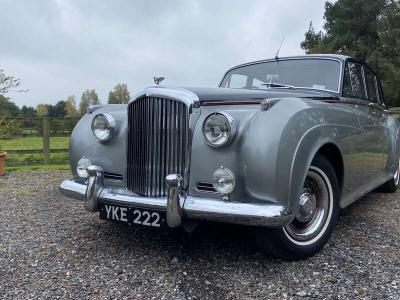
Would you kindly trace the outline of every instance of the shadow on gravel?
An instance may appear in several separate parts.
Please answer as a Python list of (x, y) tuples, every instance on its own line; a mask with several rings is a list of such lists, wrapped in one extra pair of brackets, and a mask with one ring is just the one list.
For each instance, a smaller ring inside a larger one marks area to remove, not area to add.
[(178, 259), (187, 257), (207, 260), (216, 255), (229, 256), (251, 256), (255, 254), (260, 255), (257, 249), (251, 242), (251, 229), (244, 226), (229, 225), (214, 223), (200, 223), (196, 230), (190, 234), (181, 229), (173, 229), (155, 230), (144, 227), (132, 227), (104, 221), (100, 221), (105, 224), (101, 229), (104, 234), (101, 241), (112, 247), (136, 250), (139, 247), (143, 247), (142, 250), (163, 249), (166, 255), (170, 255)]

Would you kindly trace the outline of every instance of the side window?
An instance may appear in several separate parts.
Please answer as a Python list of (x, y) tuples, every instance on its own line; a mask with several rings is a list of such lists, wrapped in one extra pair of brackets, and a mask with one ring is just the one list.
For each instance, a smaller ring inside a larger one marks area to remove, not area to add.
[(349, 67), (349, 71), (352, 89), (352, 91), (353, 97), (357, 98), (366, 99), (365, 89), (363, 77), (362, 72), (362, 65), (357, 63), (350, 62), (348, 65)]
[(367, 86), (368, 98), (371, 102), (378, 103), (378, 93), (377, 88), (375, 75), (374, 74), (370, 69), (366, 68), (365, 69), (366, 82)]
[(238, 74), (232, 74), (230, 80), (229, 84), (229, 88), (245, 88), (246, 86), (247, 81), (247, 77), (246, 75)]
[(343, 96), (346, 97), (351, 97), (353, 96), (352, 91), (350, 79), (349, 69), (348, 68), (346, 64), (344, 71), (343, 86)]

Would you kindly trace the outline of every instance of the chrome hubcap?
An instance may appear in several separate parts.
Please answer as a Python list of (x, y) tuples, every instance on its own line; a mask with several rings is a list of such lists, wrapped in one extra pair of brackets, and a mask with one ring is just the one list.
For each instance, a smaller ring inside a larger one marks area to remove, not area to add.
[(304, 222), (310, 221), (314, 215), (316, 211), (316, 196), (313, 194), (311, 194), (311, 191), (305, 191), (300, 197), (298, 213), (297, 213), (296, 217), (299, 221)]
[(333, 203), (332, 191), (329, 180), (325, 174), (320, 170), (310, 166), (298, 204), (298, 209), (294, 220), (283, 228), (288, 237), (296, 243), (301, 244), (309, 244), (319, 237), (320, 234), (326, 229), (326, 225), (330, 218), (330, 213)]

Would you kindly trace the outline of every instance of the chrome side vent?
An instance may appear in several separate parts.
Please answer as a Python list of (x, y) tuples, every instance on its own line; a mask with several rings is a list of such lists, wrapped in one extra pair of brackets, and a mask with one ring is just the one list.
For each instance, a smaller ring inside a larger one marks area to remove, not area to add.
[(141, 196), (154, 197), (165, 197), (167, 193), (165, 178), (168, 174), (179, 174), (183, 177), (185, 171), (188, 142), (189, 126), (189, 117), (187, 105), (182, 102), (164, 98), (154, 97), (143, 97), (130, 103), (128, 107), (128, 131), (127, 154), (127, 188), (133, 192)]
[(204, 182), (197, 182), (196, 185), (196, 190), (200, 192), (206, 192), (213, 193), (217, 193), (217, 192), (213, 186), (213, 184), (212, 183)]
[(104, 172), (104, 178), (109, 180), (113, 180), (122, 181), (123, 177), (121, 174), (108, 172)]

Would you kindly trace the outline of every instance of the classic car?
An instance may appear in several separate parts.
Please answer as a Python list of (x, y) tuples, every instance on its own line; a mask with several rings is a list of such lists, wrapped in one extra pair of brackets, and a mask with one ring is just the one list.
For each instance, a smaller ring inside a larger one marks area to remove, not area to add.
[(100, 218), (135, 225), (176, 228), (181, 227), (190, 232), (201, 221), (231, 223), (249, 226), (256, 244), (268, 253), (288, 260), (305, 258), (321, 250), (330, 237), (339, 215), (339, 211), (372, 190), (379, 188), (382, 192), (394, 192), (399, 184), (399, 122), (388, 114), (380, 82), (373, 70), (365, 64), (349, 57), (340, 55), (306, 55), (297, 57), (276, 58), (243, 64), (232, 68), (225, 73), (218, 88), (187, 88), (158, 85), (144, 89), (126, 105), (109, 105), (91, 106), (73, 130), (70, 142), (70, 160), (73, 179), (63, 181), (60, 186), (61, 192), (70, 197), (83, 200), (84, 206), (89, 212), (99, 212)]

